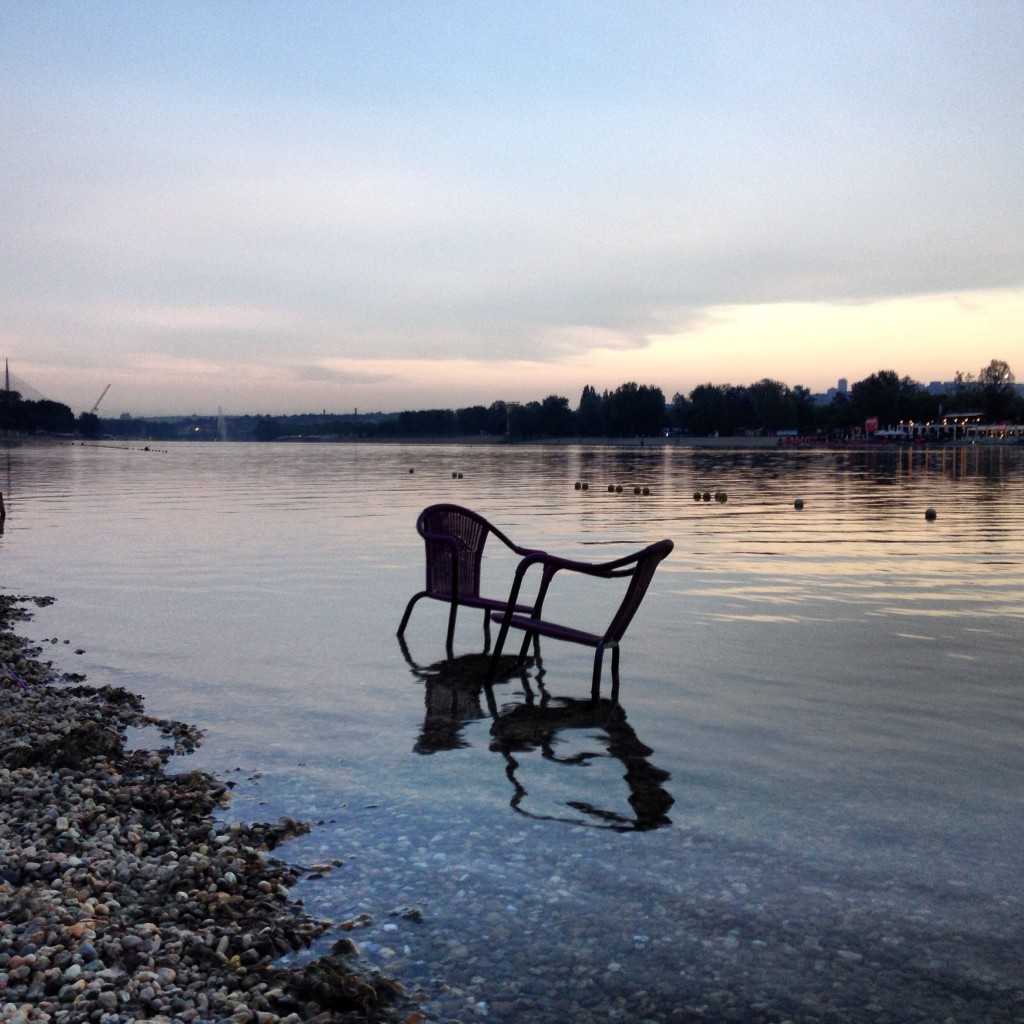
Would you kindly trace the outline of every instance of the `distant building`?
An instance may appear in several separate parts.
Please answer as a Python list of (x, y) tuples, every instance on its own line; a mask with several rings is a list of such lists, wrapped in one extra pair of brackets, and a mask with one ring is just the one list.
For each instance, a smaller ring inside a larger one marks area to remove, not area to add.
[(844, 397), (848, 395), (849, 387), (847, 378), (839, 378), (836, 387), (830, 388), (824, 393), (820, 393), (812, 395), (812, 401), (818, 405), (826, 405), (831, 403), (836, 396), (840, 395)]

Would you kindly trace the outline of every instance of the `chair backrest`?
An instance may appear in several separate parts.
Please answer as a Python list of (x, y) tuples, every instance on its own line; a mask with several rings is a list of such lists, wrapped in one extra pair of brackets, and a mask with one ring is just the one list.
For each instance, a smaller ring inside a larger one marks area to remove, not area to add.
[(426, 550), (426, 588), (429, 593), (451, 595), (454, 580), (457, 576), (459, 597), (479, 597), (481, 560), (487, 538), (493, 528), (485, 518), (469, 509), (454, 504), (437, 504), (425, 508), (418, 517), (417, 530), (424, 539)]
[(608, 575), (629, 575), (630, 579), (624, 597), (604, 635), (605, 643), (618, 643), (622, 638), (627, 628), (644, 598), (659, 564), (673, 550), (674, 544), (670, 539), (665, 539), (648, 546), (631, 558), (632, 566)]

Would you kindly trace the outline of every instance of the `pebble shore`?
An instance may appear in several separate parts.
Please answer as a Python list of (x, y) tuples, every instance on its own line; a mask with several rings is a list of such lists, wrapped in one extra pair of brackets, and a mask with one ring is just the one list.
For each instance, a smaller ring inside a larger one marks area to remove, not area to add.
[[(51, 599), (0, 596), (0, 1019), (7, 1023), (118, 1024), (213, 1022), (239, 1024), (331, 1024), (335, 1022), (422, 1022), (425, 1015), (405, 997), (400, 984), (360, 967), (357, 946), (343, 938), (327, 954), (301, 966), (281, 968), (275, 962), (326, 934), (332, 922), (310, 918), (289, 894), (299, 872), (268, 853), (285, 840), (309, 830), (307, 825), (285, 817), (276, 823), (223, 823), (215, 814), (228, 800), (231, 786), (204, 772), (169, 771), (171, 757), (192, 751), (200, 741), (200, 731), (181, 722), (158, 721), (145, 714), (141, 698), (120, 688), (87, 686), (83, 677), (58, 672), (13, 629)], [(167, 741), (159, 750), (130, 750), (125, 735), (132, 727), (154, 729)]]

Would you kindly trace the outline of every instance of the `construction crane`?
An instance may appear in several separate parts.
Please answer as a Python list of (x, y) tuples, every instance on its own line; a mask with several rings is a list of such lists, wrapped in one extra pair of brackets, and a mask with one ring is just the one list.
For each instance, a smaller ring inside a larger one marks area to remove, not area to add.
[(90, 411), (91, 416), (96, 414), (100, 404), (105, 396), (111, 385), (109, 383), (104, 389)]

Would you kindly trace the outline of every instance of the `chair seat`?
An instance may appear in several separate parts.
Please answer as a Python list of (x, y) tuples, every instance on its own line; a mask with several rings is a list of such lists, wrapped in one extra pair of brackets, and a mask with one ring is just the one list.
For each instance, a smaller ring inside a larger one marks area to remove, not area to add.
[[(472, 596), (463, 596), (459, 598), (458, 604), (470, 607), (489, 610), (494, 621), (501, 622), (501, 615), (507, 608), (507, 601), (503, 599), (496, 599)], [(446, 602), (451, 601), (451, 593), (440, 592), (428, 592), (424, 596)], [(514, 609), (515, 613), (528, 614), (533, 610), (532, 605), (521, 605), (517, 604)]]
[[(528, 614), (514, 614), (510, 619), (508, 625), (530, 634), (537, 634), (552, 638), (595, 648), (604, 642), (604, 638), (600, 635), (532, 617)], [(502, 605), (502, 612), (492, 612), (491, 619), (500, 625), (504, 620), (506, 606)], [(533, 609), (517, 606), (515, 611), (529, 613)]]

